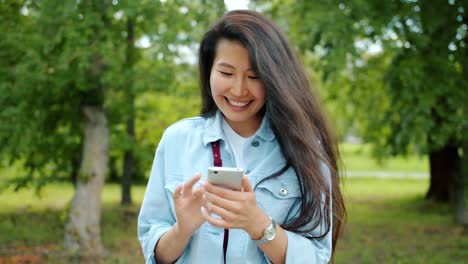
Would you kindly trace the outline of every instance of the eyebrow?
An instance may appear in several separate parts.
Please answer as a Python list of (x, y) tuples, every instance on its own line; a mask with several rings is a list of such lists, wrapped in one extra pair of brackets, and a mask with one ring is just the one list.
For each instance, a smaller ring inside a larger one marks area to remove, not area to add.
[[(228, 63), (224, 62), (219, 62), (221, 63), (217, 63), (216, 66), (221, 66), (233, 69), (234, 69), (236, 68), (232, 65)], [(249, 68), (245, 71), (255, 71), (251, 68)]]
[(229, 64), (224, 62), (221, 62), (216, 65), (218, 66), (222, 66), (230, 68), (235, 69), (235, 67)]

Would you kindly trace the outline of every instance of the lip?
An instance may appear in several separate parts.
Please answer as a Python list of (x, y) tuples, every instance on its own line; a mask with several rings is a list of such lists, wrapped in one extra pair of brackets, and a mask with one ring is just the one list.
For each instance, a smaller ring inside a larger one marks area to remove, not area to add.
[(242, 110), (246, 108), (250, 105), (253, 100), (243, 101), (230, 99), (226, 97), (225, 98), (227, 103), (232, 107), (236, 109)]

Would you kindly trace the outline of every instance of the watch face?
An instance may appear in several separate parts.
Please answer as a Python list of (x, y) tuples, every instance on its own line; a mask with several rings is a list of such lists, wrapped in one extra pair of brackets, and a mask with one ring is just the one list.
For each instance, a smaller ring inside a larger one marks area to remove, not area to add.
[(269, 240), (269, 241), (274, 239), (276, 235), (276, 229), (275, 227), (271, 227), (270, 229), (269, 227), (267, 231), (266, 229), (266, 239)]

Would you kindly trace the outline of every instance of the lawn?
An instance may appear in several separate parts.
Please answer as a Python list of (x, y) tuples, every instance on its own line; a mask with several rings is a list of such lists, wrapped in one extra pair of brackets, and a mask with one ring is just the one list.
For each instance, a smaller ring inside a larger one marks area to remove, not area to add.
[(427, 173), (429, 164), (427, 157), (425, 157), (414, 155), (410, 155), (406, 157), (396, 157), (388, 158), (383, 161), (379, 162), (374, 159), (371, 154), (371, 149), (370, 145), (362, 144), (349, 144), (345, 143), (340, 145), (340, 152), (345, 170), (351, 172), (382, 172), (380, 171), (405, 174), (408, 173)]
[(387, 179), (365, 178), (352, 178), (345, 181), (345, 198), (347, 203), (348, 221), (343, 239), (339, 242), (336, 263), (468, 263), (468, 230), (454, 224), (453, 207), (443, 204), (437, 204), (422, 199), (428, 187), (428, 181), (421, 179)]
[[(428, 179), (360, 177), (356, 176), (345, 178), (343, 187), (348, 213), (348, 219), (343, 238), (339, 241), (336, 256), (336, 263), (468, 263), (468, 231), (454, 224), (451, 205), (437, 204), (422, 199), (428, 187)], [(22, 190), (16, 193), (9, 189), (0, 194), (0, 263), (86, 263), (77, 259), (66, 258), (60, 255), (63, 237), (63, 228), (66, 217), (66, 209), (73, 192), (73, 186), (66, 184), (52, 184), (45, 187), (39, 197), (31, 190)], [(136, 237), (136, 221), (140, 204), (144, 193), (144, 186), (134, 186), (132, 190), (134, 201), (134, 206), (123, 207), (119, 206), (120, 186), (108, 183), (103, 191), (102, 240), (109, 254), (101, 263), (143, 263), (142, 253)], [(414, 157), (406, 159), (392, 159), (383, 167), (369, 159), (368, 150), (349, 145), (343, 147), (343, 155), (346, 168), (351, 171), (402, 171), (427, 172), (426, 160)]]
[[(22, 190), (14, 193), (11, 189), (0, 194), (0, 263), (66, 263), (73, 262), (60, 256), (63, 237), (63, 227), (67, 216), (66, 207), (73, 194), (73, 186), (66, 184), (52, 184), (44, 187), (39, 198), (32, 190)], [(136, 186), (132, 189), (134, 205), (123, 207), (119, 205), (120, 195), (120, 186), (113, 184), (106, 184), (102, 197), (103, 201), (102, 223), (101, 230), (103, 242), (110, 255), (101, 263), (144, 263), (143, 258), (136, 234), (136, 220), (144, 192), (144, 186)], [(77, 259), (75, 263), (82, 263)]]
[[(466, 230), (453, 224), (450, 206), (425, 202), (423, 197), (428, 181), (420, 179), (397, 179), (351, 178), (345, 181), (345, 194), (349, 215), (344, 237), (339, 241), (336, 263), (462, 263), (468, 261), (468, 235)], [(55, 184), (46, 187), (41, 198), (36, 197), (33, 192), (25, 190), (18, 193), (8, 191), (0, 194), (0, 263), (12, 262), (23, 263), (28, 259), (34, 263), (67, 263), (59, 254), (63, 236), (63, 225), (66, 214), (64, 209), (72, 193), (72, 186)], [(143, 196), (144, 186), (135, 186), (133, 192), (136, 206), (120, 207), (118, 203), (120, 193), (118, 185), (107, 185), (104, 190), (103, 199), (102, 239), (110, 254), (103, 263), (142, 263), (143, 259), (136, 236), (136, 220), (139, 204)]]

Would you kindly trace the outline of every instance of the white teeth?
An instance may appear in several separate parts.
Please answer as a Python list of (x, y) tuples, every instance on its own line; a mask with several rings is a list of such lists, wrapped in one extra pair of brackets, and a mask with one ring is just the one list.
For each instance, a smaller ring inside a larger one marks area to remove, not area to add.
[(241, 102), (237, 101), (229, 100), (229, 103), (234, 106), (239, 107), (243, 107), (247, 105), (250, 101), (245, 102)]

